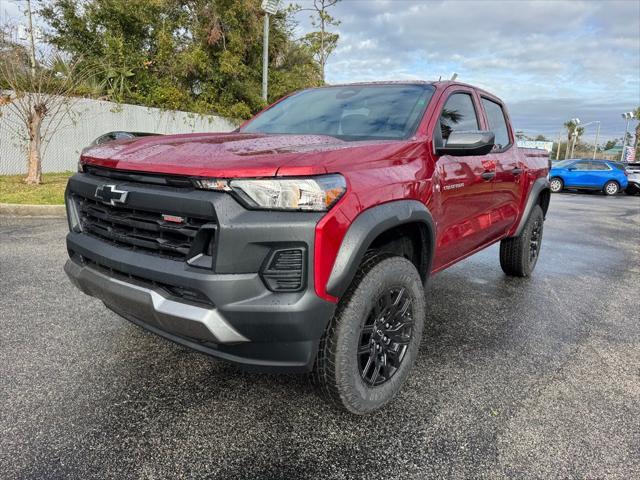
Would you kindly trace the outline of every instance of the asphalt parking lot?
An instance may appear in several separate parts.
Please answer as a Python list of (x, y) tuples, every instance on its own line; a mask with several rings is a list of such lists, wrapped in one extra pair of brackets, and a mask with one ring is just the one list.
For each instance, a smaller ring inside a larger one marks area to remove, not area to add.
[(0, 218), (0, 473), (1, 478), (130, 478), (311, 479), (471, 477), (502, 478), (640, 478), (640, 198), (563, 194), (553, 196), (539, 263), (532, 279), (507, 279), (500, 270), (496, 245), (433, 278), (428, 294), (428, 319), (421, 352), (410, 380), (394, 403), (376, 415), (362, 418), (343, 413), (324, 403), (302, 377), (252, 374), (175, 345), (137, 328), (73, 288), (64, 275), (66, 220)]

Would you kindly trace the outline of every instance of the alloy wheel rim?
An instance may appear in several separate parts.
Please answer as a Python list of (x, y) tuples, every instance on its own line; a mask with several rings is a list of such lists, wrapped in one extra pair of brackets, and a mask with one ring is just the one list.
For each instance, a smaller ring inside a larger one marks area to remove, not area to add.
[(402, 287), (394, 287), (386, 290), (376, 301), (369, 314), (361, 331), (357, 355), (359, 370), (362, 380), (369, 386), (379, 386), (391, 379), (400, 367), (407, 353), (408, 347), (413, 335), (413, 315), (412, 300), (406, 288)]
[(607, 192), (607, 193), (611, 194), (615, 194), (617, 191), (617, 186), (614, 184), (610, 184), (606, 186)]
[(539, 254), (542, 232), (542, 222), (537, 219), (533, 226), (530, 238), (529, 257), (530, 264), (531, 263), (535, 262)]
[(560, 182), (557, 180), (553, 180), (551, 183), (551, 187), (554, 192), (556, 192), (560, 190)]

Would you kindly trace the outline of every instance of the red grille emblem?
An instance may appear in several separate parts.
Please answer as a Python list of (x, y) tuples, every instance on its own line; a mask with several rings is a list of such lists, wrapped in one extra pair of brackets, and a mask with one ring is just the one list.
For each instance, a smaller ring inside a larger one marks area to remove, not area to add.
[(183, 217), (172, 215), (162, 214), (162, 217), (164, 221), (173, 223), (177, 223), (181, 224), (185, 222), (185, 220)]

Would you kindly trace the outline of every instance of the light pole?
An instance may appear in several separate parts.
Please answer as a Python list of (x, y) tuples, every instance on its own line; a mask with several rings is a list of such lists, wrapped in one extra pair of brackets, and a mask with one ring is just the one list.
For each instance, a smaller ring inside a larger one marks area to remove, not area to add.
[[(573, 145), (575, 148), (575, 140), (578, 135), (578, 126), (583, 129), (588, 126), (594, 124), (598, 125), (596, 133), (594, 151), (592, 159), (595, 159), (600, 130), (601, 121), (592, 121), (585, 124), (580, 124), (580, 119), (576, 118), (571, 120), (576, 124), (576, 128), (575, 128), (573, 133), (574, 139)], [(572, 146), (571, 155), (573, 159), (574, 149)]]
[(622, 150), (621, 154), (620, 161), (624, 160), (628, 131), (630, 120), (634, 118), (634, 113), (632, 112), (626, 112), (620, 115), (623, 117), (621, 118), (626, 119), (626, 123), (625, 132), (623, 139)]
[(557, 138), (558, 138), (557, 144), (558, 143), (556, 154), (556, 161), (558, 161), (560, 160), (561, 148), (561, 144), (563, 133), (563, 131), (561, 130)]
[(592, 159), (595, 160), (598, 143), (600, 131), (601, 123), (600, 121), (597, 121), (597, 127), (596, 136), (594, 144), (594, 151)]
[(261, 6), (261, 7), (265, 13), (264, 20), (263, 45), (263, 68), (262, 91), (262, 99), (266, 102), (268, 98), (268, 56), (269, 34), (269, 16), (277, 13), (279, 4), (279, 0), (263, 0)]
[(575, 145), (578, 135), (578, 127), (583, 129), (588, 126), (594, 124), (598, 125), (596, 133), (594, 149), (593, 155), (592, 159), (596, 159), (595, 158), (599, 137), (601, 121), (592, 121), (585, 124), (581, 124), (580, 120), (581, 119), (577, 118), (572, 120), (576, 126), (572, 135), (573, 137), (573, 142), (571, 150), (571, 158), (573, 158)]

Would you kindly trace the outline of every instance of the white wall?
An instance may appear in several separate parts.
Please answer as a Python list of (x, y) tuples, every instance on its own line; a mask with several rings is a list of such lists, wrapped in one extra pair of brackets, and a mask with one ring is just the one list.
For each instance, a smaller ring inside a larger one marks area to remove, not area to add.
[[(225, 118), (211, 115), (201, 115), (178, 111), (172, 111), (86, 99), (81, 99), (74, 102), (71, 108), (71, 116), (65, 120), (48, 142), (44, 144), (43, 172), (75, 171), (80, 152), (97, 137), (110, 131), (120, 130), (158, 133), (227, 132), (237, 127), (233, 122)], [(15, 125), (16, 118), (7, 107), (1, 107), (0, 112), (0, 174), (19, 174), (26, 173), (26, 143), (10, 129), (8, 125)]]

